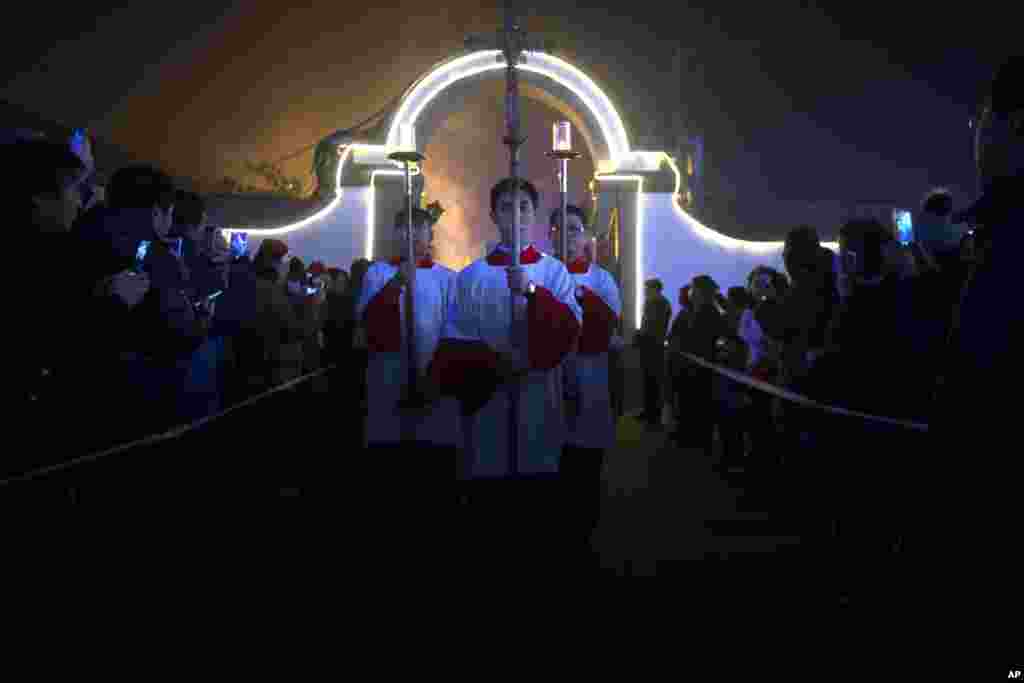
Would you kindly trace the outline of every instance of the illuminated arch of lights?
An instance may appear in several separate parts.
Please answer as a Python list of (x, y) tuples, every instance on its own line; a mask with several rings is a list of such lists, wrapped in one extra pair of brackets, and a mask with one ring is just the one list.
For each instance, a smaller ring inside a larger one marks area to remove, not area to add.
[[(572, 92), (583, 104), (596, 121), (608, 151), (609, 159), (595, 159), (598, 180), (614, 182), (637, 182), (636, 235), (643, 236), (644, 206), (643, 176), (634, 173), (639, 170), (656, 171), (664, 161), (675, 176), (673, 205), (682, 222), (699, 237), (728, 250), (762, 257), (781, 249), (782, 242), (756, 242), (734, 239), (704, 226), (683, 210), (678, 199), (681, 186), (681, 175), (675, 160), (664, 152), (635, 151), (631, 149), (623, 120), (609, 98), (586, 74), (562, 59), (542, 52), (528, 52), (526, 61), (517, 68), (546, 77)], [(422, 78), (403, 99), (392, 119), (384, 145), (353, 143), (338, 147), (340, 156), (335, 177), (335, 196), (327, 205), (303, 220), (277, 228), (248, 230), (250, 234), (265, 237), (288, 234), (308, 226), (331, 214), (343, 202), (344, 192), (341, 182), (346, 165), (352, 161), (353, 152), (366, 152), (368, 156), (384, 159), (387, 153), (411, 142), (407, 137), (425, 108), (446, 89), (457, 82), (485, 72), (505, 69), (500, 50), (482, 50), (445, 62)], [(368, 203), (366, 234), (366, 259), (373, 257), (375, 180), (377, 176), (402, 175), (402, 170), (379, 169), (372, 172), (365, 198)], [(643, 281), (643, 240), (638, 238), (635, 252), (637, 281)], [(643, 304), (643, 290), (638, 287), (634, 304), (638, 326)], [(837, 243), (824, 243), (829, 249), (837, 250)]]

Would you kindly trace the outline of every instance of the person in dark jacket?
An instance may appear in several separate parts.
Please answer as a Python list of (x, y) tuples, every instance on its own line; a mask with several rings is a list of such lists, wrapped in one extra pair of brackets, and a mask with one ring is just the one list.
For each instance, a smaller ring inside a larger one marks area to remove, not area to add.
[[(12, 335), (15, 411), (9, 422), (8, 447), (0, 460), (0, 478), (24, 473), (32, 468), (57, 463), (83, 454), (104, 443), (90, 418), (89, 408), (96, 405), (94, 393), (85, 384), (82, 368), (92, 361), (88, 350), (99, 341), (97, 323), (121, 324), (150, 288), (147, 276), (123, 271), (94, 282), (89, 281), (81, 261), (82, 249), (71, 229), (81, 203), (75, 184), (84, 167), (66, 145), (35, 138), (17, 140), (3, 147), (6, 162), (17, 171), (8, 187), (17, 229), (11, 232), (18, 252), (13, 282), (24, 290), (14, 295), (11, 318), (23, 332)], [(73, 430), (53, 429), (57, 422), (75, 425)]]
[(821, 247), (816, 230), (809, 226), (798, 226), (787, 235), (784, 250), (784, 260), (792, 285), (781, 301), (774, 318), (766, 318), (765, 334), (783, 344), (782, 381), (785, 386), (799, 391), (801, 381), (824, 348), (826, 331), (839, 297), (832, 265), (832, 253)]
[(686, 416), (686, 380), (690, 375), (693, 368), (692, 363), (686, 362), (678, 353), (683, 350), (684, 337), (689, 327), (690, 303), (690, 295), (691, 285), (687, 284), (680, 288), (677, 302), (680, 308), (673, 321), (667, 339), (667, 356), (666, 368), (672, 399), (672, 407), (675, 425), (675, 430), (671, 438), (678, 442), (682, 440), (683, 427)]
[(1000, 66), (986, 91), (975, 126), (975, 154), (982, 196), (966, 213), (973, 226), (980, 259), (963, 290), (944, 362), (944, 379), (932, 417), (931, 452), (945, 455), (928, 474), (933, 494), (926, 509), (932, 516), (921, 520), (921, 547), (935, 553), (954, 551), (986, 569), (985, 592), (1003, 599), (1018, 592), (1019, 577), (1013, 568), (1000, 559), (1019, 539), (1021, 521), (1020, 486), (1022, 470), (1019, 445), (1019, 410), (1013, 397), (1018, 390), (1022, 324), (1020, 307), (1007, 305), (1019, 279), (1021, 246), (1024, 234), (1024, 56), (1017, 55)]
[[(931, 407), (934, 379), (947, 316), (925, 275), (916, 275), (911, 251), (896, 242), (887, 228), (873, 219), (848, 222), (839, 233), (844, 273), (851, 285), (850, 293), (837, 310), (826, 341), (828, 350), (812, 370), (804, 390), (821, 402), (884, 417), (920, 422), (927, 420)], [(884, 550), (906, 530), (906, 508), (903, 504), (913, 487), (910, 475), (919, 464), (912, 459), (924, 442), (916, 432), (868, 420), (817, 415), (816, 423), (828, 426), (814, 453), (831, 452), (817, 479), (825, 482), (829, 502), (839, 504), (834, 513), (847, 528), (846, 536), (856, 548)]]
[(350, 271), (351, 275), (351, 281), (346, 306), (350, 306), (353, 323), (353, 336), (350, 375), (353, 379), (354, 399), (355, 409), (358, 415), (365, 415), (367, 395), (367, 389), (365, 377), (369, 361), (369, 353), (365, 334), (365, 330), (356, 314), (356, 306), (362, 291), (364, 278), (370, 266), (370, 261), (364, 258), (360, 258), (353, 261)]
[(85, 246), (83, 258), (100, 276), (134, 265), (142, 243), (147, 245), (141, 267), (150, 276), (151, 288), (144, 300), (133, 312), (127, 328), (111, 332), (105, 353), (112, 363), (105, 385), (118, 388), (116, 394), (130, 417), (122, 420), (123, 428), (136, 436), (165, 429), (184, 420), (184, 381), (192, 354), (206, 339), (209, 319), (197, 311), (188, 295), (188, 276), (177, 251), (177, 241), (172, 235), (175, 189), (169, 177), (158, 169), (148, 166), (128, 166), (115, 172), (107, 188), (107, 203), (76, 224), (76, 230)]
[(354, 329), (354, 320), (348, 298), (350, 286), (348, 273), (338, 268), (329, 268), (329, 272), (333, 279), (327, 294), (326, 305), (326, 313), (323, 329), (325, 338), (324, 361), (326, 365), (339, 365), (346, 362), (351, 352)]
[(257, 279), (253, 263), (245, 255), (236, 259), (229, 267), (227, 290), (217, 299), (216, 312), (211, 333), (225, 339), (225, 361), (222, 374), (222, 385), (224, 389), (224, 403), (228, 406), (241, 402), (251, 395), (249, 384), (249, 370), (253, 367), (261, 368), (263, 364), (263, 348), (256, 335), (249, 332), (255, 328), (258, 308)]
[(204, 199), (195, 193), (179, 190), (176, 195), (172, 235), (182, 240), (181, 258), (188, 276), (188, 292), (190, 299), (209, 313), (212, 320), (210, 333), (207, 338), (193, 354), (191, 365), (185, 379), (186, 420), (190, 421), (211, 415), (221, 410), (223, 393), (222, 380), (226, 346), (225, 337), (220, 326), (216, 324), (214, 314), (228, 285), (228, 270), (231, 257), (230, 247), (220, 230), (208, 225)]
[(662, 295), (663, 285), (659, 279), (650, 279), (645, 284), (645, 301), (641, 329), (637, 334), (634, 344), (639, 350), (644, 371), (644, 408), (641, 419), (651, 427), (661, 426), (664, 403), (662, 384), (665, 368), (665, 340), (671, 320), (672, 308), (668, 300)]
[[(718, 284), (709, 275), (699, 275), (693, 279), (690, 292), (691, 311), (688, 317), (689, 324), (683, 335), (682, 350), (711, 363), (719, 361), (719, 340), (730, 340), (736, 337), (735, 332), (729, 328)], [(692, 365), (685, 387), (685, 404), (687, 408), (682, 427), (685, 438), (681, 443), (704, 449), (707, 454), (711, 455), (715, 426), (721, 421), (724, 428), (725, 422), (716, 410), (717, 376), (713, 371), (701, 366)]]
[(208, 224), (205, 201), (198, 194), (179, 190), (176, 194), (172, 236), (182, 239), (182, 259), (188, 271), (191, 294), (195, 300), (200, 300), (218, 291), (223, 291), (228, 283), (228, 272), (232, 255), (229, 243), (220, 230)]

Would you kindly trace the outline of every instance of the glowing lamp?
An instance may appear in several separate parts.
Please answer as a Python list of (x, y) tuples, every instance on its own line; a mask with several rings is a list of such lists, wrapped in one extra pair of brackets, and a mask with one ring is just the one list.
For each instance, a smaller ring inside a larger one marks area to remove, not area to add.
[(399, 127), (398, 145), (395, 151), (404, 152), (412, 152), (416, 151), (415, 136), (415, 131), (414, 124), (410, 123), (402, 123)]
[(569, 121), (560, 121), (553, 124), (553, 144), (552, 149), (556, 152), (568, 152), (572, 151), (571, 136), (571, 126)]

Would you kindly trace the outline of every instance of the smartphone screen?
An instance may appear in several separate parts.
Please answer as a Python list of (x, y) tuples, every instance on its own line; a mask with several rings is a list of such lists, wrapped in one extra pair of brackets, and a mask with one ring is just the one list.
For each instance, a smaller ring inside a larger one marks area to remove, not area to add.
[(230, 232), (230, 244), (233, 255), (237, 258), (239, 258), (245, 254), (247, 250), (248, 234), (244, 232)]
[(319, 284), (316, 280), (311, 274), (307, 273), (306, 275), (305, 290), (306, 294), (309, 296), (315, 295), (319, 290)]
[(893, 212), (894, 221), (896, 226), (897, 240), (902, 244), (906, 245), (914, 240), (912, 216), (911, 211), (898, 209)]
[(139, 243), (135, 258), (135, 269), (140, 272), (142, 272), (145, 259), (151, 242), (147, 240), (144, 240)]

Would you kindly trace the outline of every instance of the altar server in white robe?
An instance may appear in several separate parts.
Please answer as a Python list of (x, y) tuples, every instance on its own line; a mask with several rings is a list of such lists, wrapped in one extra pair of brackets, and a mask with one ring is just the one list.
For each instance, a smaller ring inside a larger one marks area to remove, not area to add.
[[(422, 209), (413, 208), (415, 254), (417, 259), (413, 302), (418, 396), (410, 396), (405, 288), (411, 274), (411, 266), (405, 257), (408, 214), (403, 210), (396, 216), (392, 244), (392, 259), (373, 262), (366, 273), (356, 311), (365, 329), (368, 346), (366, 444), (371, 468), (378, 476), (391, 477), (397, 475), (410, 480), (425, 477), (441, 486), (442, 461), (446, 491), (451, 462), (455, 459), (459, 430), (458, 404), (453, 397), (441, 397), (426, 371), (433, 356), (445, 324), (456, 273), (432, 260), (433, 216)], [(406, 407), (410, 402), (419, 407)]]
[[(583, 313), (575, 297), (573, 280), (562, 262), (535, 249), (529, 232), (534, 223), (539, 196), (531, 182), (520, 180), (518, 186), (509, 178), (498, 183), (491, 191), (491, 217), (499, 230), (501, 242), (490, 254), (466, 267), (457, 276), (445, 331), (434, 358), (432, 372), (442, 394), (456, 395), (461, 402), (465, 460), (461, 478), (469, 480), (470, 498), (492, 504), (508, 495), (522, 503), (496, 504), (513, 516), (512, 524), (541, 509), (539, 499), (557, 490), (543, 481), (558, 484), (558, 471), (565, 434), (558, 366), (577, 341)], [(520, 353), (513, 344), (510, 330), (512, 290), (517, 293), (516, 300), (522, 322)], [(512, 267), (513, 230), (519, 230), (521, 249), (519, 270)], [(518, 424), (513, 424), (510, 410), (511, 392), (518, 396)], [(515, 225), (514, 210), (519, 203), (519, 225)], [(510, 448), (514, 437), (517, 449)]]
[[(569, 503), (575, 512), (582, 540), (587, 541), (598, 520), (601, 494), (601, 472), (606, 451), (614, 446), (616, 437), (609, 381), (609, 347), (621, 341), (616, 333), (621, 313), (621, 299), (618, 285), (610, 273), (593, 262), (586, 249), (590, 241), (583, 211), (578, 206), (567, 205), (566, 267), (575, 284), (574, 294), (583, 311), (582, 330), (577, 348), (566, 358), (563, 368), (565, 378), (567, 439), (562, 458), (561, 473)], [(558, 253), (561, 248), (561, 208), (551, 213), (552, 239)]]

